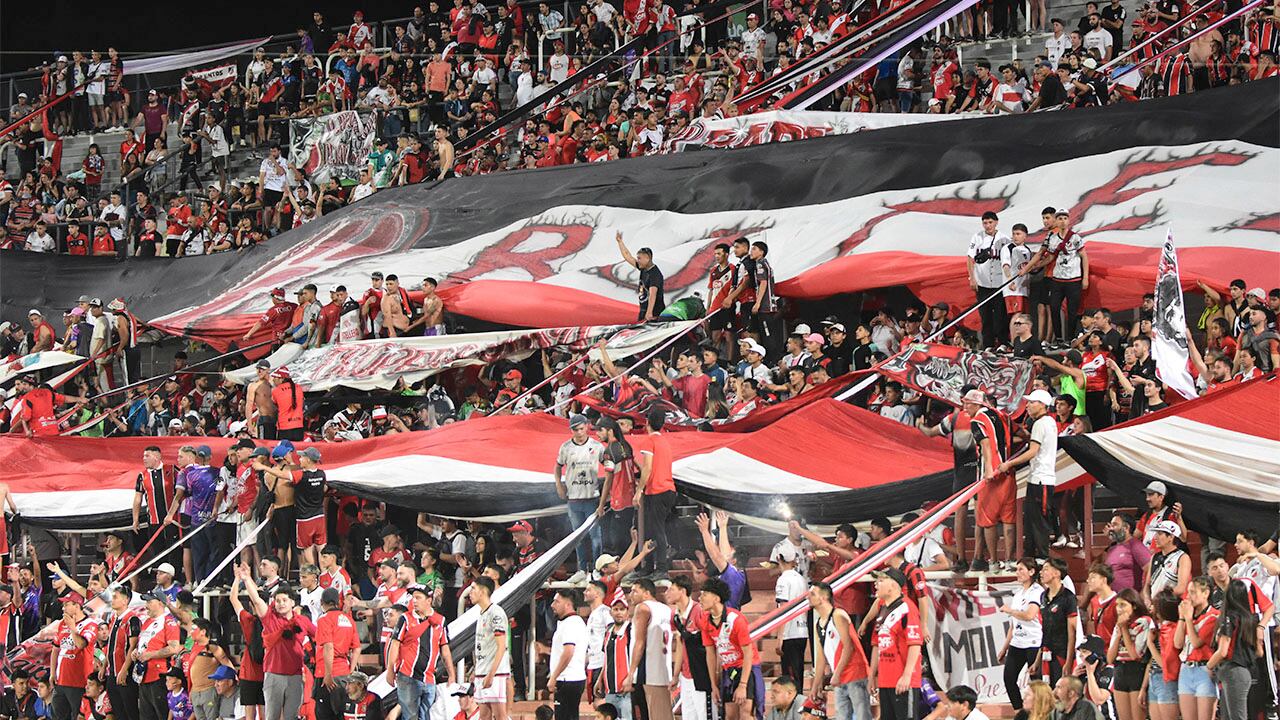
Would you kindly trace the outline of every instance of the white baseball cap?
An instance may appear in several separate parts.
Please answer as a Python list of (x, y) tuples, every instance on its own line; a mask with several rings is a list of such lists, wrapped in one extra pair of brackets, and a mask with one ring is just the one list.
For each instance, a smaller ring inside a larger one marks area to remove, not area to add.
[(1155, 532), (1160, 533), (1160, 532), (1168, 534), (1175, 538), (1181, 538), (1181, 528), (1177, 523), (1167, 520), (1152, 524), (1151, 529)]
[(1024, 399), (1028, 402), (1038, 402), (1043, 404), (1047, 407), (1052, 407), (1054, 404), (1054, 399), (1046, 390), (1038, 389), (1027, 395)]

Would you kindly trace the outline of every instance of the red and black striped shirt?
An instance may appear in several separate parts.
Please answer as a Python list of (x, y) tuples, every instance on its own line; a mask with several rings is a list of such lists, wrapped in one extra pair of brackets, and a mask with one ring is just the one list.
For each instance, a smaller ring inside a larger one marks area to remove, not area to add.
[(106, 662), (106, 669), (109, 676), (114, 677), (123, 669), (128, 667), (126, 660), (129, 650), (130, 640), (138, 638), (141, 628), (140, 612), (133, 610), (127, 610), (119, 615), (113, 614), (109, 620)]
[(163, 468), (145, 468), (137, 477), (135, 492), (143, 494), (146, 504), (149, 523), (154, 526), (163, 522), (168, 513), (174, 497), (175, 489), (173, 476), (165, 472)]
[(604, 644), (605, 659), (604, 672), (605, 690), (607, 694), (616, 694), (621, 693), (621, 685), (629, 676), (632, 626), (629, 620), (620, 627), (614, 625), (610, 627)]
[(434, 684), (436, 668), (443, 646), (448, 643), (447, 632), (442, 615), (437, 612), (423, 618), (414, 611), (402, 615), (392, 636), (400, 645), (396, 672), (428, 684)]

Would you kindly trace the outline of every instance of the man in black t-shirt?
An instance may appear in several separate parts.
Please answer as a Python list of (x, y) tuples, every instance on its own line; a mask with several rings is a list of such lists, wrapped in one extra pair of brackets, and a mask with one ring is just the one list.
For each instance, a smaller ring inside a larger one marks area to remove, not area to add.
[(1010, 322), (1010, 346), (1015, 357), (1029, 360), (1032, 356), (1044, 354), (1041, 340), (1032, 334), (1032, 320), (1029, 314), (1023, 313), (1017, 313)]
[(1041, 567), (1040, 582), (1045, 589), (1040, 603), (1042, 626), (1042, 648), (1049, 651), (1049, 682), (1056, 685), (1065, 667), (1069, 673), (1074, 666), (1076, 620), (1078, 613), (1077, 597), (1061, 583), (1068, 572), (1068, 566), (1062, 559), (1055, 557), (1050, 559)]
[(847, 341), (845, 326), (839, 323), (834, 323), (827, 328), (829, 343), (825, 350), (825, 355), (832, 359), (827, 371), (835, 378), (849, 372), (852, 366), (854, 350), (853, 345)]
[(639, 309), (638, 320), (644, 322), (654, 319), (666, 308), (664, 293), (664, 277), (653, 261), (653, 250), (644, 246), (633, 256), (623, 241), (622, 232), (616, 233), (616, 241), (625, 261), (639, 270)]
[(362, 588), (362, 598), (371, 599), (374, 588), (369, 562), (372, 552), (382, 545), (381, 534), (378, 525), (377, 504), (367, 500), (361, 507), (357, 522), (351, 525), (348, 535), (350, 550), (346, 554), (347, 569), (351, 576), (352, 582)]

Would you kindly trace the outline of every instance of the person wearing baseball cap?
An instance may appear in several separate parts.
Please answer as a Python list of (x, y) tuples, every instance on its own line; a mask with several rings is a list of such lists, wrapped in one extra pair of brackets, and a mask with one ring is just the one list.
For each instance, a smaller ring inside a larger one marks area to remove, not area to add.
[(879, 604), (879, 625), (876, 630), (871, 664), (877, 666), (877, 678), (872, 678), (879, 690), (881, 720), (916, 720), (921, 701), (923, 635), (918, 608), (914, 602), (902, 593), (907, 581), (906, 576), (895, 566), (874, 572), (876, 597)]
[(356, 670), (346, 676), (346, 681), (343, 687), (345, 692), (344, 702), (339, 716), (343, 718), (361, 718), (365, 720), (383, 720), (384, 716), (380, 696), (368, 690), (369, 676), (363, 672)]
[(1052, 511), (1051, 500), (1056, 484), (1057, 424), (1050, 410), (1054, 404), (1053, 396), (1045, 390), (1039, 388), (1026, 396), (1026, 411), (1032, 422), (1028, 446), (1021, 454), (999, 464), (997, 473), (1007, 473), (1026, 464), (1030, 465), (1023, 508), (1024, 556), (1036, 558), (1047, 558), (1049, 554), (1049, 538), (1052, 528), (1050, 520)]
[[(770, 555), (770, 562), (775, 563), (781, 572), (775, 582), (775, 598), (780, 606), (805, 595), (808, 589), (808, 584), (803, 575), (797, 570), (800, 554), (795, 545), (786, 538), (774, 546)], [(782, 634), (781, 659), (780, 670), (782, 674), (794, 678), (803, 678), (805, 655), (809, 632), (806, 617), (799, 617), (785, 624)]]
[[(604, 500), (601, 494), (600, 472), (605, 450), (604, 444), (590, 435), (590, 420), (584, 415), (575, 413), (568, 418), (571, 437), (560, 446), (554, 468), (554, 477), (557, 493), (561, 499), (566, 501), (571, 527), (578, 527), (589, 518), (602, 511)], [(576, 548), (577, 570), (567, 581), (576, 584), (584, 583), (589, 579), (594, 560), (603, 550), (600, 523), (596, 522), (589, 530), (589, 542), (579, 543)]]
[(1191, 559), (1182, 542), (1184, 535), (1184, 528), (1178, 523), (1168, 519), (1155, 521), (1146, 529), (1153, 535), (1154, 553), (1149, 564), (1147, 590), (1152, 598), (1163, 590), (1170, 590), (1178, 597), (1183, 598), (1192, 576)]
[(1180, 527), (1180, 537), (1186, 537), (1186, 528), (1182, 515), (1182, 506), (1180, 502), (1171, 502), (1170, 491), (1163, 481), (1156, 480), (1149, 483), (1143, 490), (1148, 510), (1139, 519), (1136, 532), (1142, 535), (1142, 541), (1154, 552), (1156, 548), (1154, 525), (1162, 521), (1171, 521)]
[[(519, 369), (513, 368), (502, 374), (502, 388), (494, 395), (493, 403), (495, 408), (501, 408), (525, 393), (525, 389), (522, 384), (523, 374)], [(510, 407), (503, 411), (503, 414), (510, 414), (520, 408)], [(527, 403), (528, 398), (520, 402), (522, 407)]]
[[(220, 470), (209, 465), (211, 450), (206, 444), (195, 447), (187, 445), (178, 450), (178, 462), (180, 469), (175, 479), (174, 499), (170, 509), (170, 521), (176, 521), (176, 514), (181, 507), (191, 523), (192, 529), (210, 520), (213, 516), (220, 480)], [(208, 578), (221, 556), (216, 550), (212, 532), (194, 533), (188, 545), (191, 552), (191, 569), (195, 575), (188, 575), (188, 580)]]

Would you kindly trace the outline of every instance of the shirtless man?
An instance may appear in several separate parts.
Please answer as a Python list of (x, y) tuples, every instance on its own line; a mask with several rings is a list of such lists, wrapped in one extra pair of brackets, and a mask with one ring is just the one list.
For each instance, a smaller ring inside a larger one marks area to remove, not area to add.
[(409, 327), (409, 333), (417, 327), (425, 325), (424, 336), (441, 336), (447, 334), (443, 321), (443, 306), (442, 299), (436, 294), (437, 280), (429, 277), (424, 279), (422, 286), (424, 295), (422, 303), (422, 314)]
[(408, 331), (410, 321), (405, 309), (402, 295), (396, 275), (388, 275), (385, 280), (385, 288), (381, 302), (381, 313), (383, 317), (383, 327), (387, 333), (387, 337), (395, 337), (403, 335)]
[(247, 411), (250, 433), (260, 439), (277, 439), (277, 409), (271, 395), (272, 385), (270, 378), (271, 367), (269, 361), (264, 359), (257, 362), (257, 378), (249, 384), (247, 391)]

